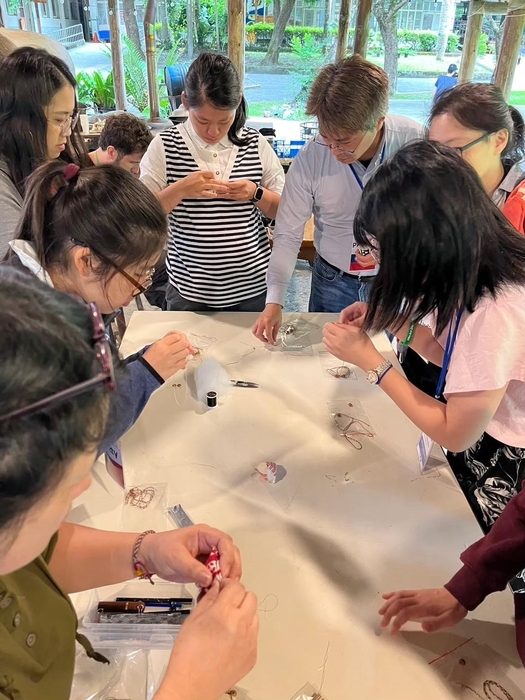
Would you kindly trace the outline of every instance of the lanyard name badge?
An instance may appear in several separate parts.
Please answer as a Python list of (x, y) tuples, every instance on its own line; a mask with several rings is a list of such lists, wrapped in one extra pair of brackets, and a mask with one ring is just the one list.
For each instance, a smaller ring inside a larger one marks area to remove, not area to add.
[[(443, 363), (438, 381), (435, 397), (437, 399), (442, 398), (446, 378), (452, 354), (456, 341), (463, 310), (459, 310), (454, 327), (451, 322), (448, 333), (445, 348)], [(433, 441), (427, 435), (423, 433), (417, 445), (417, 453), (419, 465), (422, 472), (425, 470), (433, 447)]]
[[(349, 166), (360, 189), (363, 191), (364, 187), (363, 183), (360, 177), (356, 171), (353, 165), (354, 164), (349, 164)], [(386, 143), (385, 143), (382, 150), (378, 165), (382, 164), (384, 160), (386, 145)]]

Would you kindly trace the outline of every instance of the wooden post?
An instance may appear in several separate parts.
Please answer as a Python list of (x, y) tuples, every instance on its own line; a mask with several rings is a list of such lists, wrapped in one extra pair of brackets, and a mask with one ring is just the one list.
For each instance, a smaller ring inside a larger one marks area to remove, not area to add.
[(156, 47), (155, 24), (157, 9), (157, 0), (148, 0), (146, 7), (144, 18), (144, 27), (148, 86), (148, 93), (150, 112), (150, 122), (160, 121), (160, 111), (157, 74)]
[(245, 65), (245, 0), (228, 0), (228, 56), (235, 66), (239, 74), (242, 86), (244, 85)]
[(110, 40), (113, 71), (113, 76), (116, 110), (126, 110), (127, 106), (124, 73), (120, 27), (120, 16), (118, 0), (108, 0), (108, 16), (110, 31)]
[(365, 58), (367, 54), (367, 44), (369, 33), (370, 20), (372, 11), (372, 0), (359, 0), (357, 17), (355, 30), (354, 45), (354, 54), (358, 54)]
[(476, 59), (477, 60), (479, 39), (481, 34), (483, 18), (483, 3), (476, 0), (471, 0), (469, 5), (467, 26), (465, 34), (459, 73), (459, 82), (467, 82), (471, 81), (474, 74)]
[(494, 83), (502, 90), (504, 97), (508, 100), (511, 92), (513, 80), (519, 55), (525, 23), (525, 8), (523, 3), (511, 3), (505, 21), (500, 52), (495, 72)]
[(193, 0), (187, 0), (186, 6), (187, 20), (187, 54), (189, 59), (192, 60), (194, 56), (194, 11)]
[(349, 28), (351, 4), (351, 0), (341, 0), (337, 40), (336, 57), (336, 61), (346, 58), (348, 51), (348, 42)]

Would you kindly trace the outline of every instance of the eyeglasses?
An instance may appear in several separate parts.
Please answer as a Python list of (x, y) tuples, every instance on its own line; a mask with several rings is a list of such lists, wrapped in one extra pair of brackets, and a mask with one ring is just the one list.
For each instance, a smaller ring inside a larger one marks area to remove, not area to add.
[(95, 255), (122, 275), (126, 280), (132, 284), (135, 288), (132, 294), (133, 298), (134, 298), (146, 292), (152, 285), (155, 268), (153, 267), (148, 270), (147, 271), (144, 276), (144, 282), (143, 284), (138, 281), (123, 269), (111, 260), (83, 242), (74, 238), (70, 238), (74, 245), (89, 248)]
[(17, 418), (26, 417), (49, 407), (53, 407), (87, 392), (102, 384), (106, 385), (108, 391), (113, 391), (116, 387), (113, 363), (111, 352), (106, 338), (104, 322), (96, 304), (88, 303), (89, 308), (93, 323), (93, 343), (97, 359), (102, 367), (102, 371), (90, 379), (63, 390), (23, 408), (11, 412), (0, 417), (0, 423)]
[(464, 146), (458, 147), (452, 147), (455, 151), (461, 155), (467, 150), (474, 146), (483, 141), (488, 137), (492, 135), (495, 132), (488, 132), (469, 143)]
[(57, 125), (60, 129), (60, 134), (63, 136), (67, 136), (70, 131), (74, 130), (79, 120), (79, 116), (80, 116), (79, 112), (75, 110), (73, 114), (69, 116)]
[(358, 149), (361, 145), (367, 133), (365, 132), (353, 150), (348, 149), (344, 149), (339, 146), (334, 146), (333, 144), (329, 144), (325, 142), (325, 138), (319, 134), (314, 137), (314, 141), (318, 144), (328, 148), (333, 151), (337, 151), (338, 153), (351, 155), (354, 156)]

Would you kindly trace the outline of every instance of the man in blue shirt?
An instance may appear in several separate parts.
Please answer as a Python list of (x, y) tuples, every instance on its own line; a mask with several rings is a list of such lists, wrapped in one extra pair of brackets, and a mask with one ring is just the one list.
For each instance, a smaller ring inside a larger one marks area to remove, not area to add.
[(437, 101), (442, 93), (456, 86), (458, 81), (458, 66), (455, 64), (450, 64), (448, 68), (447, 75), (443, 75), (439, 76), (435, 84), (433, 95), (433, 102)]
[(266, 307), (253, 328), (254, 335), (264, 342), (274, 343), (282, 320), (282, 309), (288, 286), (303, 238), (305, 224), (314, 216), (314, 245), (317, 253), (313, 268), (309, 311), (335, 314), (356, 301), (365, 301), (377, 270), (375, 261), (368, 251), (359, 251), (354, 240), (353, 223), (363, 188), (383, 161), (408, 142), (422, 137), (423, 127), (411, 119), (387, 114), (389, 91), (388, 77), (383, 70), (357, 55), (325, 66), (313, 83), (307, 106), (307, 113), (318, 117), (319, 134), (302, 149), (294, 160), (288, 173), (276, 220), (273, 248), (268, 270)]

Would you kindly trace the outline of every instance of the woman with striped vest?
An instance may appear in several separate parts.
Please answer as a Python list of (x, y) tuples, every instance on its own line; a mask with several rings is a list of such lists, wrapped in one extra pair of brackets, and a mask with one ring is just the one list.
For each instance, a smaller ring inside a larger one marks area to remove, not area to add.
[(265, 138), (256, 131), (246, 127), (246, 104), (237, 70), (227, 57), (204, 51), (192, 64), (187, 75), (182, 101), (189, 114), (188, 120), (165, 131), (154, 138), (141, 164), (141, 179), (158, 197), (169, 217), (169, 235), (167, 259), (169, 282), (166, 295), (168, 310), (211, 312), (218, 311), (262, 311), (265, 305), (266, 277), (270, 248), (262, 217), (275, 218), (284, 184), (284, 173), (278, 159)]

